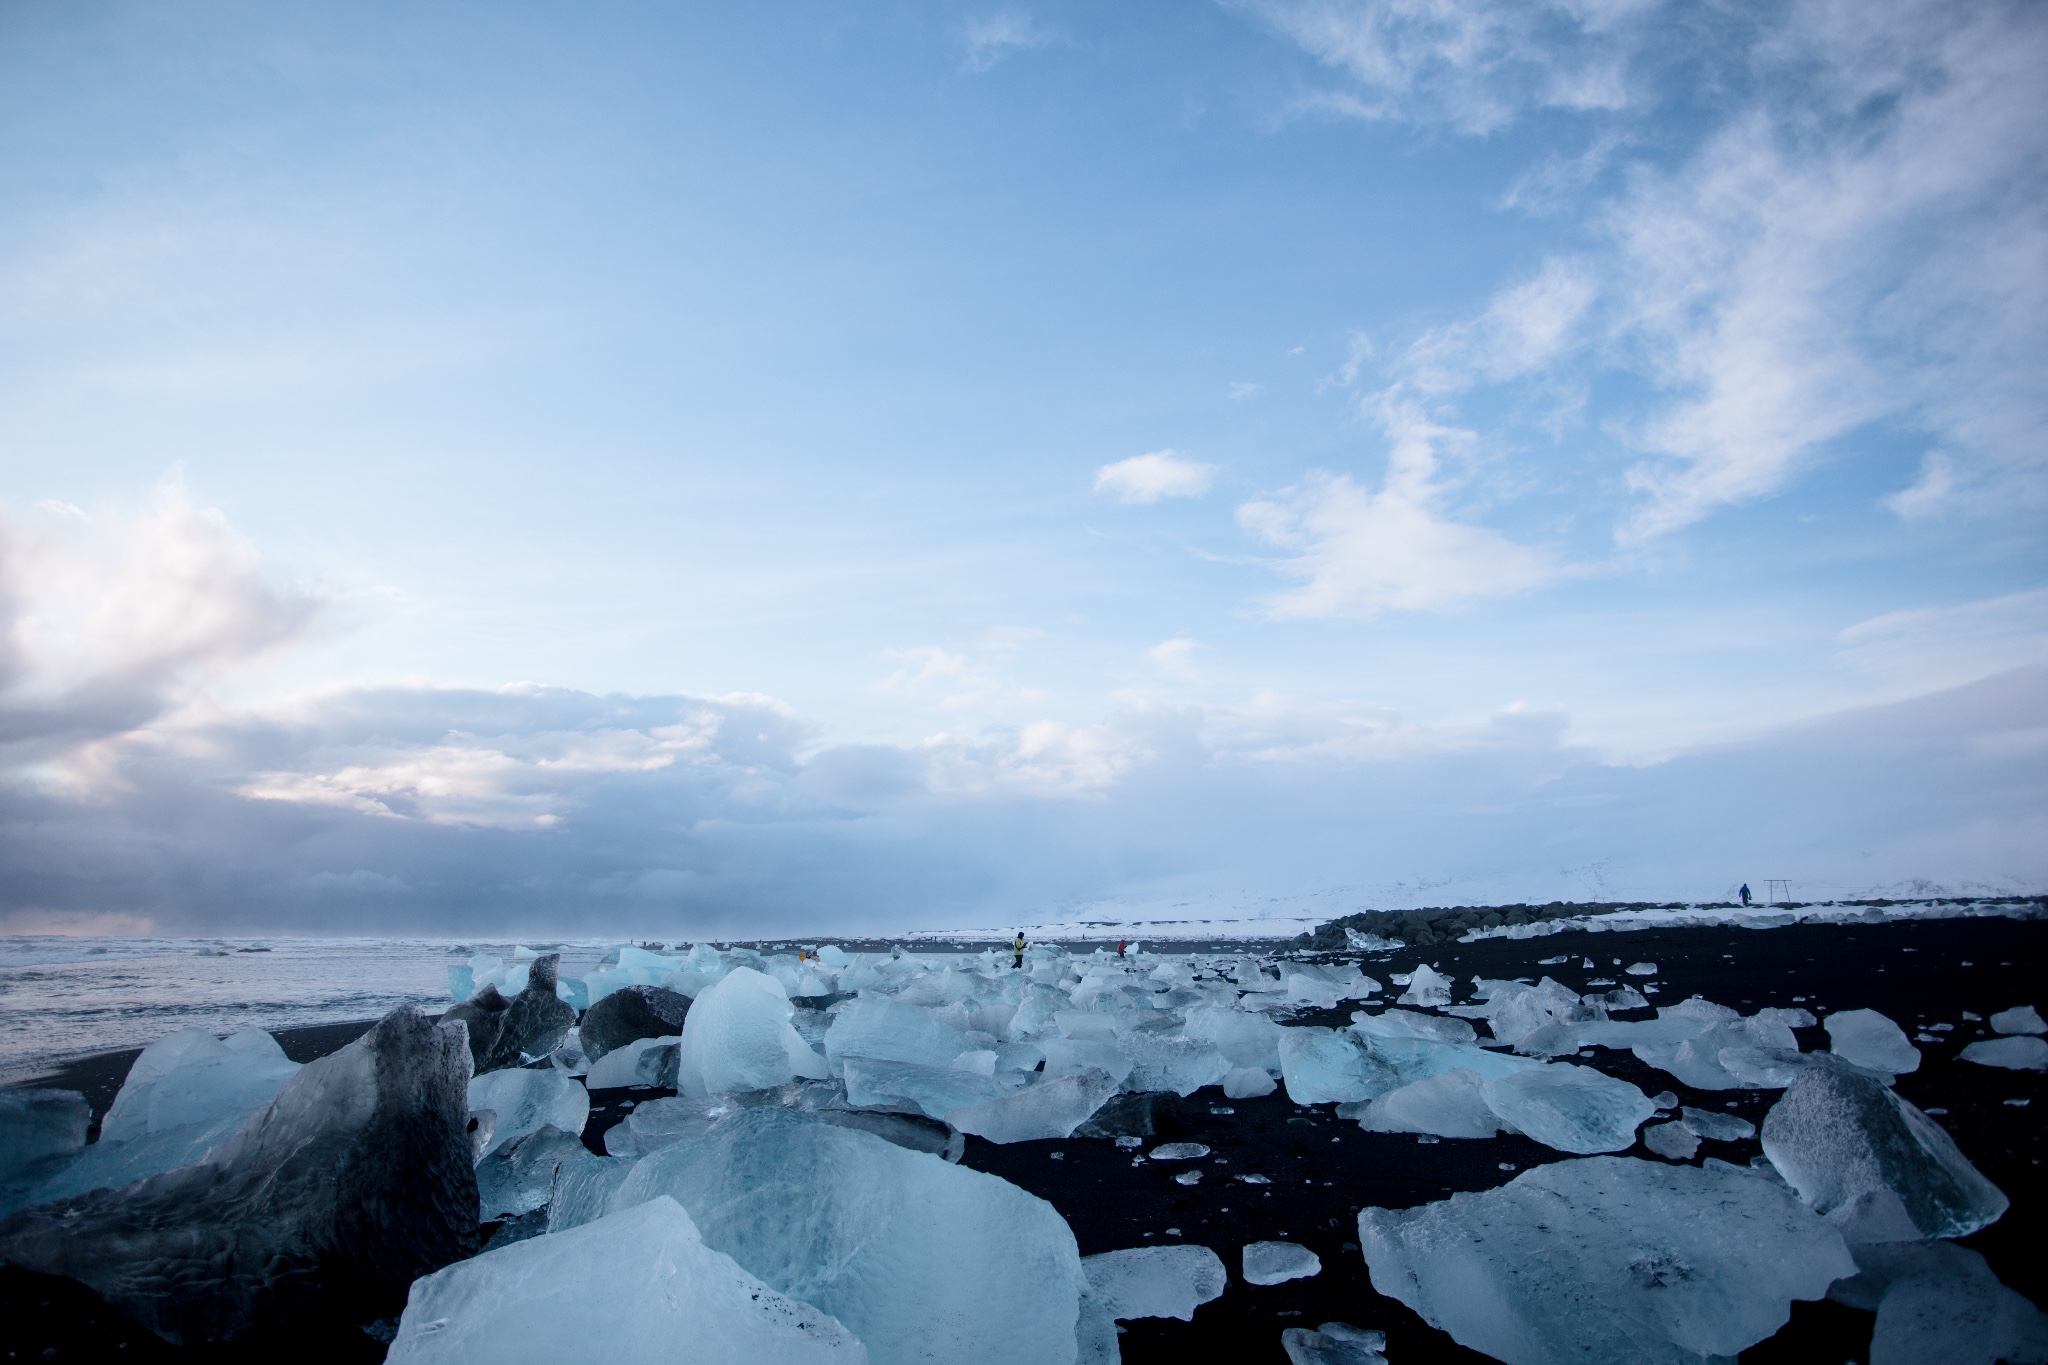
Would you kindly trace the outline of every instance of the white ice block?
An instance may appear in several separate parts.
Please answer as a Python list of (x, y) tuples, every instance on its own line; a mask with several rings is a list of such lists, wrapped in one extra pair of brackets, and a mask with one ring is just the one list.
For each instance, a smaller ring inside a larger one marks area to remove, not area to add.
[(696, 997), (683, 1026), (678, 1063), (678, 1089), (682, 1094), (699, 1095), (769, 1088), (796, 1078), (824, 1079), (830, 1073), (825, 1061), (805, 1042), (790, 1023), (793, 1008), (780, 981), (747, 967), (737, 967)]
[(836, 1319), (812, 1306), (778, 1293), (725, 1254), (706, 1246), (690, 1216), (674, 1200), (661, 1196), (573, 1230), (525, 1240), (459, 1263), (415, 1281), (386, 1361), (399, 1365), (593, 1361), (609, 1365), (667, 1365), (678, 1360), (745, 1362), (749, 1365), (865, 1365), (869, 1358), (863, 1343)]
[(949, 1112), (944, 1118), (957, 1130), (1000, 1144), (1039, 1139), (1067, 1138), (1117, 1091), (1116, 1079), (1099, 1069), (1090, 1069), (1077, 1074), (1039, 1082), (1003, 1098)]
[(1307, 1248), (1287, 1241), (1260, 1241), (1246, 1245), (1242, 1251), (1242, 1274), (1247, 1283), (1257, 1286), (1268, 1286), (1317, 1275), (1322, 1268), (1319, 1257)]
[(552, 1067), (546, 1068), (507, 1068), (471, 1078), (467, 1088), (470, 1111), (492, 1110), (496, 1116), (492, 1139), (485, 1149), (485, 1157), (550, 1124), (570, 1136), (581, 1134), (589, 1116), (589, 1096), (583, 1085)]
[(1839, 1011), (1826, 1017), (1825, 1026), (1831, 1040), (1831, 1052), (1852, 1064), (1887, 1074), (1903, 1074), (1918, 1070), (1922, 1056), (1894, 1021), (1873, 1009)]
[(1210, 1248), (1189, 1244), (1132, 1248), (1082, 1258), (1081, 1265), (1095, 1300), (1112, 1318), (1127, 1320), (1151, 1317), (1191, 1320), (1197, 1307), (1220, 1296), (1227, 1286), (1227, 1272), (1220, 1258)]
[(1655, 1104), (1634, 1085), (1587, 1067), (1553, 1064), (1484, 1082), (1483, 1093), (1489, 1107), (1513, 1128), (1554, 1149), (1581, 1154), (1618, 1151), (1634, 1145), (1636, 1128), (1656, 1112)]

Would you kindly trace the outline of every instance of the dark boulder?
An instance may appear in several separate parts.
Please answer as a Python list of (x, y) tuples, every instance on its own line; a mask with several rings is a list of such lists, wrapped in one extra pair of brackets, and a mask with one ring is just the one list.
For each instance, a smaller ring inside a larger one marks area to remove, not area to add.
[(492, 1054), (507, 1011), (511, 1004), (494, 985), (487, 984), (465, 1001), (452, 1007), (441, 1016), (442, 1022), (460, 1021), (466, 1025), (474, 1072), (480, 1074), (486, 1069), (485, 1062)]
[(411, 1282), (475, 1251), (478, 1195), (466, 1125), (469, 1059), (460, 1031), (401, 1006), (353, 1044), (303, 1067), (268, 1106), (203, 1161), (129, 1184), (26, 1210), (0, 1223), (0, 1258), (27, 1269), (79, 1280), (143, 1326), (176, 1344), (226, 1340), (254, 1333), (369, 1321), (401, 1311)]
[[(569, 1028), (577, 1024), (576, 1010), (557, 996), (558, 954), (546, 954), (535, 959), (530, 965), (527, 983), (500, 1017), (498, 1031), (489, 1048), (483, 1051), (476, 1070), (480, 1073), (521, 1065), (526, 1058), (542, 1058), (560, 1046)], [(479, 1053), (472, 1038), (472, 1055)]]
[(604, 996), (586, 1011), (578, 1033), (585, 1054), (593, 1063), (607, 1053), (639, 1039), (679, 1035), (691, 1003), (689, 998), (671, 990), (658, 986), (632, 985)]

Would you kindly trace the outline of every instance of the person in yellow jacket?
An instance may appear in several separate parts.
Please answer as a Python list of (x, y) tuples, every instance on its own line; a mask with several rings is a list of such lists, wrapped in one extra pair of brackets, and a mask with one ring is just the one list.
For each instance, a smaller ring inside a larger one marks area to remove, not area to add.
[(1014, 956), (1013, 969), (1021, 969), (1026, 946), (1026, 940), (1022, 932), (1018, 931), (1012, 944)]

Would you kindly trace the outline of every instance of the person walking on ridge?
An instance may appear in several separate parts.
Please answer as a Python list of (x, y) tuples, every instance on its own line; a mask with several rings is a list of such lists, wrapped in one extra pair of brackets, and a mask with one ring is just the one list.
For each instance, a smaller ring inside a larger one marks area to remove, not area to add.
[(1012, 946), (1014, 955), (1013, 969), (1021, 969), (1026, 945), (1025, 935), (1019, 930), (1016, 935)]
[(1740, 886), (1739, 895), (1743, 907), (1748, 908), (1751, 904), (1752, 895), (1750, 889), (1746, 883)]

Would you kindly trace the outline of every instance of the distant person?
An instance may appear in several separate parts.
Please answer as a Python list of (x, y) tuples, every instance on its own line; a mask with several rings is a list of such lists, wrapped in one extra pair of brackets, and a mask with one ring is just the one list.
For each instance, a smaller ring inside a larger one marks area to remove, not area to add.
[(1019, 930), (1016, 935), (1012, 946), (1014, 956), (1013, 969), (1021, 969), (1026, 946), (1025, 936)]
[(1120, 939), (1116, 949), (1116, 955), (1121, 959), (1126, 956), (1127, 939)]
[(1750, 906), (1752, 898), (1750, 889), (1746, 883), (1740, 886), (1739, 894), (1742, 905), (1746, 908)]

